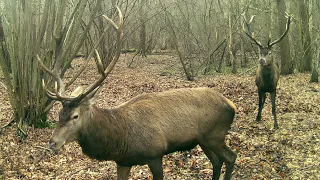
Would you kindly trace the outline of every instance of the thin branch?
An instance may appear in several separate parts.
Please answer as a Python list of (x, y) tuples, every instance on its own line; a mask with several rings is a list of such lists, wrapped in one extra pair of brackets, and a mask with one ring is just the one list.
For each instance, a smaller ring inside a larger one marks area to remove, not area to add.
[(14, 123), (15, 119), (14, 120), (13, 115), (10, 115), (12, 116), (8, 119), (12, 119), (11, 120), (0, 128), (1, 129), (3, 129), (7, 127), (12, 125)]
[(6, 91), (7, 89), (7, 88), (3, 82), (0, 82), (1, 84), (5, 89)]
[(50, 152), (54, 152), (49, 148), (40, 146), (35, 146), (35, 148), (36, 148), (42, 149)]

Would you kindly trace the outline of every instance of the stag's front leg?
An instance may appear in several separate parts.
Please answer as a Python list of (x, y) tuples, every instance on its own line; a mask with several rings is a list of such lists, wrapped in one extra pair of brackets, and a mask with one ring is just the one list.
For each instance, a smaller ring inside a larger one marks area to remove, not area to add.
[(264, 92), (258, 91), (259, 101), (259, 106), (258, 113), (256, 119), (256, 120), (258, 123), (261, 119), (262, 110), (265, 102), (266, 97), (266, 93)]
[(151, 171), (153, 176), (153, 180), (163, 180), (163, 174), (162, 161), (162, 157), (158, 157), (160, 158), (157, 158), (153, 160), (148, 163), (148, 167), (149, 167)]
[[(212, 164), (213, 168), (213, 171), (212, 180), (219, 180), (221, 173), (221, 168), (223, 164), (223, 163), (222, 159), (212, 150), (218, 149), (214, 146), (211, 148), (208, 147), (202, 144), (200, 144), (200, 146), (205, 154), (208, 158)], [(223, 151), (220, 149), (219, 149), (219, 150)]]
[(118, 164), (117, 165), (117, 180), (128, 180), (131, 168), (131, 166), (129, 167), (122, 166)]
[(276, 114), (276, 101), (275, 103), (276, 99), (276, 91), (275, 91), (271, 93), (270, 93), (272, 104), (272, 112), (274, 119), (274, 129), (278, 129), (279, 128), (278, 126)]

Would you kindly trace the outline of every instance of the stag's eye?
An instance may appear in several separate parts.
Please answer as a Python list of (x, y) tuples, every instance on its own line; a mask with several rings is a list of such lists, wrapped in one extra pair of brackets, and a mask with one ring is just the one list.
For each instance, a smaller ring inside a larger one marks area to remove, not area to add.
[(75, 119), (73, 120), (78, 119), (78, 115), (74, 115), (72, 119)]

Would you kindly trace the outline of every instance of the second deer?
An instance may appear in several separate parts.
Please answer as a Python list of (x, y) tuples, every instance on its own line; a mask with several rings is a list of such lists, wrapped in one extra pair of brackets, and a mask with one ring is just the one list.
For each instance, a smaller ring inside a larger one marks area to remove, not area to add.
[(259, 54), (258, 67), (256, 73), (256, 77), (255, 81), (257, 88), (258, 86), (259, 106), (258, 113), (256, 117), (256, 121), (259, 122), (261, 119), (261, 114), (265, 101), (267, 92), (270, 93), (272, 104), (272, 113), (274, 120), (274, 130), (279, 128), (277, 121), (276, 112), (276, 91), (277, 85), (279, 78), (279, 69), (278, 64), (275, 60), (272, 54), (272, 46), (278, 43), (284, 38), (287, 33), (289, 29), (290, 23), (290, 15), (287, 21), (285, 33), (284, 31), (281, 37), (272, 42), (271, 43), (271, 39), (268, 41), (267, 46), (264, 46), (258, 41), (249, 33), (243, 27), (243, 30), (248, 37), (259, 47)]

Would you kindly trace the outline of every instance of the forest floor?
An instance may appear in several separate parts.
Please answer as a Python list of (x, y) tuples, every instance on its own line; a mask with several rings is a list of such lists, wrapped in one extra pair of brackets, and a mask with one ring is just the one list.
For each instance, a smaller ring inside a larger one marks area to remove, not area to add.
[[(109, 76), (97, 102), (97, 106), (105, 108), (118, 105), (139, 94), (186, 87), (210, 87), (222, 93), (236, 104), (238, 111), (231, 129), (226, 139), (227, 145), (238, 154), (233, 173), (233, 179), (315, 179), (320, 179), (320, 107), (319, 84), (308, 82), (310, 78), (309, 74), (295, 74), (281, 77), (278, 87), (277, 102), (277, 114), (280, 130), (274, 130), (271, 109), (271, 101), (267, 99), (260, 124), (254, 121), (257, 113), (257, 95), (254, 81), (253, 70), (243, 75), (227, 75), (217, 74), (197, 77), (193, 82), (186, 81), (181, 71), (181, 67), (177, 58), (169, 55), (151, 55), (146, 58), (136, 58), (131, 67), (127, 67), (133, 55), (122, 55), (114, 70)], [(101, 162), (90, 159), (83, 154), (78, 144), (74, 143), (67, 144), (58, 154), (49, 153), (45, 148), (53, 130), (52, 128), (39, 129), (30, 127), (28, 131), (28, 138), (21, 140), (16, 134), (16, 124), (0, 130), (0, 179), (116, 179), (116, 172), (115, 163), (110, 161)], [(177, 152), (164, 157), (163, 163), (165, 179), (210, 179), (213, 173), (211, 164), (198, 146), (189, 152)], [(12, 112), (5, 87), (0, 83), (0, 127), (9, 122)], [(87, 85), (93, 82), (97, 75), (94, 62), (90, 62), (88, 68), (71, 89), (79, 85)], [(153, 179), (147, 166), (136, 166), (131, 170), (130, 179)], [(85, 63), (81, 60), (76, 60), (66, 76), (67, 79)], [(49, 119), (57, 122), (60, 104), (56, 103), (50, 112)], [(4, 82), (0, 75), (0, 82)]]

